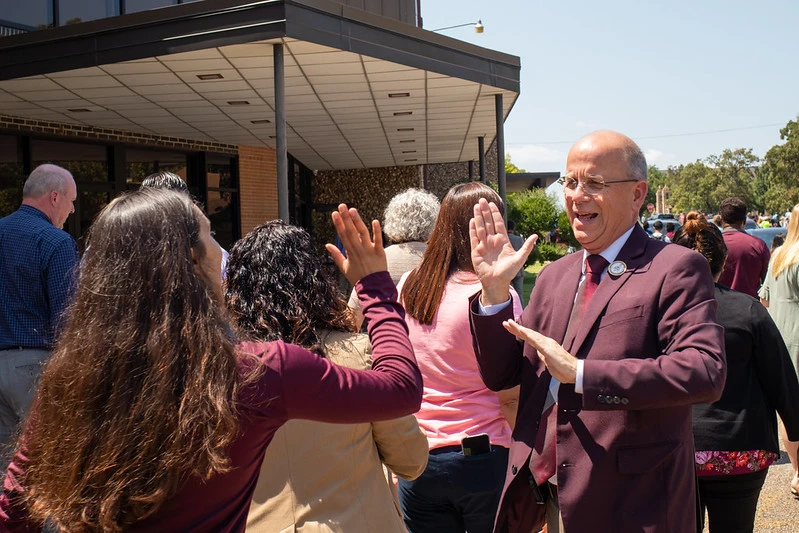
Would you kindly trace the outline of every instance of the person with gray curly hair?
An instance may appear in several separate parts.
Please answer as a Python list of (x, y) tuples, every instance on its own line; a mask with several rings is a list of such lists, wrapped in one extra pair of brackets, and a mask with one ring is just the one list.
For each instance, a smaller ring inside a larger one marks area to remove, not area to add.
[[(439, 212), (440, 200), (433, 194), (420, 188), (409, 188), (395, 195), (389, 202), (383, 213), (383, 232), (393, 244), (385, 248), (388, 265), (388, 271), (396, 286), (404, 273), (414, 269), (420, 264)], [(363, 313), (354, 289), (347, 304), (353, 311), (357, 326), (361, 327), (363, 320)]]

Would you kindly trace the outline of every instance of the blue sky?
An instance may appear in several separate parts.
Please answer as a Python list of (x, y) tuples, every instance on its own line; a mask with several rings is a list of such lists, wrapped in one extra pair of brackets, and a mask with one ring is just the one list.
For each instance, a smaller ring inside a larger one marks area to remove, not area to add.
[(470, 26), (441, 33), (485, 47), (521, 57), (521, 94), (505, 124), (506, 150), (516, 165), (528, 171), (563, 171), (569, 146), (582, 135), (597, 129), (612, 129), (627, 134), (639, 143), (650, 163), (662, 168), (722, 153), (725, 148), (752, 148), (760, 158), (779, 140), (779, 129), (799, 115), (799, 0), (658, 0), (497, 0), (422, 0), (421, 12), (426, 30), (482, 19), (486, 32), (477, 35)]

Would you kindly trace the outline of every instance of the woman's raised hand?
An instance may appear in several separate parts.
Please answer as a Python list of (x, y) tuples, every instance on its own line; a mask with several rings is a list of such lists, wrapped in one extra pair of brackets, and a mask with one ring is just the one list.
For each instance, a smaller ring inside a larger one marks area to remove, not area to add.
[(332, 221), (347, 253), (346, 258), (335, 245), (329, 243), (325, 246), (338, 267), (346, 277), (353, 285), (362, 278), (372, 273), (387, 270), (387, 261), (383, 247), (381, 226), (378, 220), (372, 220), (372, 227), (373, 239), (368, 229), (355, 208), (349, 208), (344, 204), (340, 204), (337, 211), (332, 212)]

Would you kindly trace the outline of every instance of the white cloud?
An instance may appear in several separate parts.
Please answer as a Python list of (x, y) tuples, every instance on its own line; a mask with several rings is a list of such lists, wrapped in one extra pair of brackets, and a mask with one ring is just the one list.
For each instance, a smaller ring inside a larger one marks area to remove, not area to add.
[(510, 157), (512, 162), (518, 167), (523, 169), (528, 172), (545, 172), (562, 171), (565, 164), (566, 153), (556, 149), (548, 147), (533, 145), (519, 145), (509, 149), (506, 148), (506, 152)]
[(677, 158), (674, 154), (670, 154), (654, 149), (647, 149), (644, 153), (648, 165), (653, 165), (661, 169), (666, 169), (671, 165), (675, 165), (678, 163)]
[(593, 127), (589, 124), (585, 122), (581, 121), (577, 121), (575, 125), (576, 128), (581, 129), (588, 129)]

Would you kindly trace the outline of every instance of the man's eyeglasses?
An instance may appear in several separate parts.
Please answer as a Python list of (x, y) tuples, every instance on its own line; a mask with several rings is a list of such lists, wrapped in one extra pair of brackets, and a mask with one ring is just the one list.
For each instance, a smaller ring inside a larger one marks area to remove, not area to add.
[(566, 188), (573, 191), (577, 189), (578, 185), (582, 186), (583, 192), (589, 195), (593, 195), (601, 193), (608, 186), (613, 183), (634, 182), (640, 181), (637, 179), (631, 179), (607, 181), (600, 175), (587, 175), (584, 179), (580, 180), (573, 176), (566, 174), (557, 181)]

